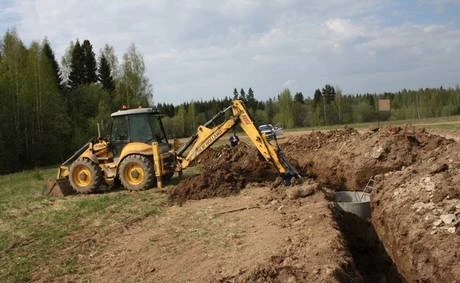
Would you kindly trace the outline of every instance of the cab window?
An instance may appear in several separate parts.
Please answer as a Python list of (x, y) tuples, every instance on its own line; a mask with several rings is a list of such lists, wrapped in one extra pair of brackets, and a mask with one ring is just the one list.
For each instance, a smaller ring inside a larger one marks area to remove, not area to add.
[(112, 131), (111, 140), (116, 141), (128, 141), (129, 136), (128, 133), (128, 117), (126, 116), (121, 116), (119, 117), (114, 117), (112, 127)]
[(153, 140), (152, 129), (150, 123), (149, 115), (132, 115), (129, 117), (130, 123), (130, 131), (131, 141), (144, 142), (149, 142)]

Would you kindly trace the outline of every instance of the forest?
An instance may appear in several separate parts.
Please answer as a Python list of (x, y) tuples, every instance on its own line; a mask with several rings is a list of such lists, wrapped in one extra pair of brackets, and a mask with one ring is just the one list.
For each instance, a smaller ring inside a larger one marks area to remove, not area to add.
[[(220, 90), (221, 97), (204, 100), (198, 93), (195, 100), (177, 105), (155, 102), (152, 85), (147, 77), (143, 57), (133, 43), (119, 60), (115, 54), (114, 48), (107, 44), (96, 53), (89, 39), (71, 41), (59, 64), (47, 39), (25, 45), (13, 29), (4, 34), (0, 42), (0, 174), (8, 173), (43, 166), (56, 165), (97, 134), (98, 121), (107, 128), (110, 113), (119, 109), (122, 104), (134, 106), (155, 106), (165, 114), (163, 121), (169, 138), (189, 136), (198, 126), (229, 105), (234, 97), (243, 100), (257, 124), (273, 123), (286, 128), (307, 127), (336, 124), (348, 124), (381, 120), (419, 119), (460, 114), (460, 88), (436, 88), (400, 91), (377, 94), (343, 94), (339, 86), (327, 84), (305, 94), (301, 92), (292, 93), (287, 89), (271, 94), (272, 98), (266, 100), (256, 99), (257, 93), (251, 87)], [(391, 99), (391, 111), (378, 113), (377, 102), (379, 98)]]

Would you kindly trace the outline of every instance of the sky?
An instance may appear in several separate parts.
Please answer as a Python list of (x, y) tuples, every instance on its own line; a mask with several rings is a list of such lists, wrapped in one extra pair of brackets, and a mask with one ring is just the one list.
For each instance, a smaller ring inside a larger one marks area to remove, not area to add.
[(403, 1), (381, 0), (220, 0), (133, 0), (129, 1), (77, 0), (0, 0), (0, 35), (13, 27), (26, 45), (47, 37), (59, 61), (71, 41), (90, 39), (97, 54), (105, 43), (113, 46), (119, 59), (133, 42), (144, 57), (146, 74), (153, 86), (155, 103), (179, 103), (188, 101), (232, 96), (233, 89), (252, 88), (257, 99), (266, 100), (288, 87), (293, 93), (300, 91), (306, 96), (312, 96), (315, 90), (327, 83), (339, 87), (344, 94), (373, 93), (430, 87), (454, 87), (460, 84), (460, 0), (409, 0)]

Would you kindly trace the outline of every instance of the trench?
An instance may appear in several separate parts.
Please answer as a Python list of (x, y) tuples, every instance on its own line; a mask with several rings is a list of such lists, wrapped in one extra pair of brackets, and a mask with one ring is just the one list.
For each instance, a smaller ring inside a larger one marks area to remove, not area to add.
[(356, 268), (365, 282), (382, 283), (391, 282), (400, 283), (407, 282), (398, 271), (396, 266), (389, 255), (385, 251), (383, 244), (379, 238), (371, 222), (354, 214), (341, 210), (335, 206), (331, 206), (334, 217), (345, 242), (345, 245), (352, 257)]

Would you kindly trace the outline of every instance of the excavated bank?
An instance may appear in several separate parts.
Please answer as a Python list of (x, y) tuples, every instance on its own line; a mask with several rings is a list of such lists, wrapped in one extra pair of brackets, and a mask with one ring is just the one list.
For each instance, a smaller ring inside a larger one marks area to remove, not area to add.
[(430, 152), (425, 152), (422, 158), (416, 161), (413, 165), (402, 170), (376, 176), (376, 184), (372, 198), (372, 221), (377, 232), (384, 241), (388, 251), (408, 281), (427, 282), (460, 282), (460, 199), (460, 144), (452, 143), (447, 145), (441, 146)]
[(361, 134), (351, 129), (337, 130), (326, 132), (313, 132), (312, 134), (290, 138), (283, 147), (287, 155), (298, 159), (302, 172), (315, 177), (320, 183), (333, 189), (363, 190), (373, 177), (370, 183), (374, 188), (371, 196), (372, 216), (372, 223), (378, 236), (400, 272), (406, 280), (421, 282), (459, 282), (460, 274), (460, 244), (459, 231), (460, 205), (460, 147), (457, 142), (419, 130), (398, 127), (378, 130)]

